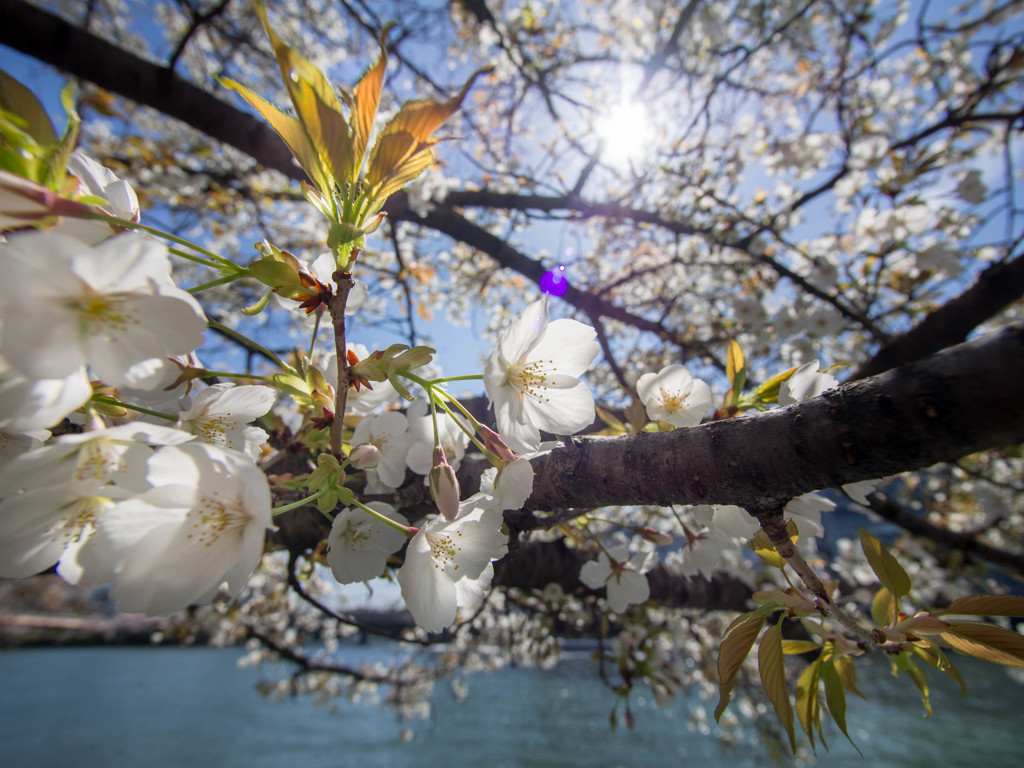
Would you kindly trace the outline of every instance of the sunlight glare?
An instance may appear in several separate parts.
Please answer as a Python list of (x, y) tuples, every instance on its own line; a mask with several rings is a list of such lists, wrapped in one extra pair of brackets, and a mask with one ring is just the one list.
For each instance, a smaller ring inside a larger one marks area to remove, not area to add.
[(602, 157), (608, 164), (618, 167), (625, 167), (637, 161), (646, 154), (653, 132), (647, 109), (642, 103), (624, 100), (616, 103), (603, 115), (599, 117), (596, 126), (596, 131), (603, 144)]

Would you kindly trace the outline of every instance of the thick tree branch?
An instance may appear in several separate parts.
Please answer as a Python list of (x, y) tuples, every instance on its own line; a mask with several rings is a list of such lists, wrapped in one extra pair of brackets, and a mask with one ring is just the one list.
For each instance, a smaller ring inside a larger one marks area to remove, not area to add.
[(547, 510), (642, 504), (656, 505), (722, 503), (753, 508), (784, 501), (806, 492), (922, 468), (982, 450), (1024, 441), (1024, 408), (1019, 381), (1024, 380), (1024, 324), (1019, 323), (921, 362), (903, 366), (876, 377), (855, 382), (793, 406), (672, 432), (612, 437), (582, 437), (569, 440), (565, 447), (534, 461), (536, 483), (526, 509)]
[(909, 331), (884, 344), (873, 357), (862, 365), (850, 376), (851, 381), (881, 373), (901, 364), (922, 358), (964, 341), (980, 324), (993, 317), (1024, 294), (1024, 255), (1019, 255), (1009, 260), (994, 264), (981, 273), (975, 283), (961, 294), (930, 314)]
[(251, 156), (267, 167), (277, 170), (294, 179), (305, 179), (305, 175), (275, 132), (254, 116), (237, 109), (198, 87), (182, 79), (170, 69), (139, 57), (57, 16), (20, 0), (0, 0), (0, 43), (141, 104), (151, 107)]

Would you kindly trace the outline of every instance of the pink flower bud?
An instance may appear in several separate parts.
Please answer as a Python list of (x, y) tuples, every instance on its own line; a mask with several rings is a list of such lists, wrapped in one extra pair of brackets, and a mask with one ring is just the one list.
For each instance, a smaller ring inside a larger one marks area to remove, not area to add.
[(499, 434), (485, 426), (479, 425), (479, 431), (483, 439), (484, 446), (486, 450), (494, 454), (503, 461), (508, 462), (512, 462), (516, 460), (517, 456), (505, 443)]
[(448, 464), (443, 449), (438, 446), (433, 449), (433, 466), (428, 475), (428, 481), (431, 495), (440, 512), (447, 520), (452, 521), (456, 518), (459, 508), (460, 489), (454, 469)]
[(357, 469), (367, 469), (376, 467), (379, 463), (380, 457), (380, 450), (374, 445), (367, 443), (363, 443), (354, 447), (349, 455), (350, 465)]

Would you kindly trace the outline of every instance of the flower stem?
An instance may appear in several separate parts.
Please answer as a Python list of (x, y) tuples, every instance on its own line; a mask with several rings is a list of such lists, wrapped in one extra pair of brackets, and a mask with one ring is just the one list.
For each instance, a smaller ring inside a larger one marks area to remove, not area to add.
[(368, 506), (357, 500), (353, 500), (353, 504), (379, 521), (402, 533), (408, 538), (412, 538), (418, 530), (401, 524), (394, 520), (374, 510)]
[(96, 394), (91, 399), (99, 403), (112, 406), (121, 407), (141, 413), (170, 421), (176, 421), (177, 417), (161, 412), (124, 402), (108, 395)]
[[(242, 342), (247, 346), (263, 354), (284, 370), (291, 373), (295, 373), (294, 369), (278, 357), (276, 354), (251, 340), (242, 334), (224, 325), (213, 319), (208, 317), (207, 322), (209, 327), (214, 329), (223, 334)], [(222, 375), (245, 376), (242, 374), (217, 374)], [(262, 378), (253, 376), (252, 378)]]
[(330, 490), (330, 486), (325, 486), (315, 493), (300, 500), (283, 505), (279, 507), (273, 507), (271, 511), (272, 516), (276, 516), (308, 504), (315, 501), (324, 495)]

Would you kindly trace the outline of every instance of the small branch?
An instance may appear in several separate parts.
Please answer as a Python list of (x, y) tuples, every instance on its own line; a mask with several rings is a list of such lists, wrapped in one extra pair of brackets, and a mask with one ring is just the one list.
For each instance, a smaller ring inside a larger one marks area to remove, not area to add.
[(868, 629), (862, 626), (852, 617), (836, 605), (818, 576), (795, 547), (786, 528), (783, 512), (784, 504), (777, 504), (752, 511), (778, 552), (796, 572), (806, 586), (815, 595), (817, 608), (825, 616), (835, 621), (859, 640), (858, 645), (866, 651), (872, 652), (878, 650), (878, 638)]
[(349, 273), (335, 272), (333, 278), (336, 284), (336, 289), (327, 304), (334, 328), (335, 345), (337, 364), (337, 375), (334, 416), (330, 428), (331, 451), (340, 461), (343, 457), (342, 446), (342, 435), (350, 378), (347, 356), (345, 318), (345, 309), (348, 295), (354, 283)]

